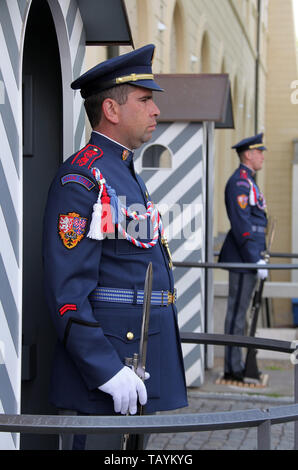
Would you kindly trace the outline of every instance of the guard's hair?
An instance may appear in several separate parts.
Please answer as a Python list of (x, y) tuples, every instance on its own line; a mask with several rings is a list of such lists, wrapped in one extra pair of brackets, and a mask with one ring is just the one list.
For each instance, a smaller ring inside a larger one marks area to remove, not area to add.
[(96, 128), (99, 124), (101, 120), (102, 114), (102, 104), (106, 98), (110, 98), (116, 101), (120, 106), (126, 103), (129, 93), (134, 90), (134, 87), (128, 84), (124, 84), (122, 85), (116, 86), (102, 91), (89, 97), (85, 99), (84, 104), (85, 109), (90, 123), (92, 128)]

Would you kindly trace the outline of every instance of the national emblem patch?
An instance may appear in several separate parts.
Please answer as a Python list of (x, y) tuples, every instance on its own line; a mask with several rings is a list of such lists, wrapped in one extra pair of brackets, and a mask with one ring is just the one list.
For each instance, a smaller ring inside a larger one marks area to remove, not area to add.
[(73, 212), (66, 215), (61, 215), (60, 213), (58, 226), (59, 228), (59, 234), (62, 241), (65, 247), (69, 249), (76, 247), (83, 237), (86, 229), (87, 218), (82, 217), (78, 214)]
[(245, 209), (247, 207), (248, 201), (248, 196), (244, 194), (240, 194), (242, 195), (237, 196), (237, 202), (241, 209)]

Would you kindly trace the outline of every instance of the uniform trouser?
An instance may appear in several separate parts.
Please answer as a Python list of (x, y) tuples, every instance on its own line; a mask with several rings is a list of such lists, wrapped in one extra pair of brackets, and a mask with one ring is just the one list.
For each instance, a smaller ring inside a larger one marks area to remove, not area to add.
[[(59, 450), (121, 450), (122, 435), (105, 433), (101, 433), (99, 434), (90, 434), (86, 435), (80, 434), (63, 434), (59, 435)], [(61, 410), (59, 413), (62, 415), (79, 415), (75, 411)], [(144, 439), (144, 450), (149, 440), (150, 434), (145, 434)]]
[[(257, 279), (257, 275), (254, 273), (239, 273), (229, 271), (229, 290), (227, 310), (224, 329), (226, 334), (239, 335), (244, 335), (245, 329), (246, 312), (249, 306), (253, 291), (255, 287)], [(240, 374), (243, 372), (244, 366), (242, 359), (241, 347), (232, 346), (227, 346), (225, 349), (224, 372), (228, 374)]]

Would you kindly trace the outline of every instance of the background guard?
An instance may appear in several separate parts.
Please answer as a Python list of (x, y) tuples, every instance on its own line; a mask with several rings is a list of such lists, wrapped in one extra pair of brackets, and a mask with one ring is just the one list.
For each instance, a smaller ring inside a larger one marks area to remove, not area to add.
[[(255, 180), (255, 175), (263, 166), (265, 146), (263, 142), (263, 133), (242, 140), (232, 147), (238, 154), (240, 161), (240, 165), (229, 179), (225, 189), (225, 204), (231, 227), (222, 246), (219, 257), (219, 262), (240, 263), (256, 263), (262, 265), (266, 264), (261, 254), (266, 248), (266, 242), (265, 238), (267, 225), (266, 202)], [(241, 269), (229, 269), (229, 289), (226, 316), (224, 330), (225, 334), (244, 335), (246, 314), (256, 284), (257, 278), (264, 279), (268, 276), (268, 270), (264, 267), (256, 271)], [(224, 361), (224, 379), (239, 381), (243, 382), (244, 376), (244, 364), (242, 358), (241, 347), (226, 346)]]

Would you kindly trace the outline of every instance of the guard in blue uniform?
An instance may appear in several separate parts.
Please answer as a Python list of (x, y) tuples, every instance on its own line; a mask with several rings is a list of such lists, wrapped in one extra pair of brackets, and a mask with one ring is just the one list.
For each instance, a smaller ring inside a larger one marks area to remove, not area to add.
[[(89, 143), (65, 161), (60, 168), (50, 188), (44, 219), (44, 266), (46, 299), (58, 336), (51, 385), (51, 400), (58, 409), (75, 411), (80, 414), (93, 414), (136, 413), (138, 399), (144, 406), (147, 413), (187, 406), (186, 385), (175, 303), (175, 292), (170, 260), (161, 219), (143, 182), (134, 169), (133, 150), (151, 138), (159, 111), (152, 98), (153, 91), (163, 91), (154, 80), (151, 64), (155, 45), (148, 45), (124, 55), (105, 61), (87, 72), (71, 84), (73, 89), (80, 89), (93, 131)], [(139, 350), (142, 316), (144, 279), (149, 262), (153, 264), (153, 285), (146, 370), (150, 376), (144, 383), (125, 363), (125, 358), (130, 357)]]
[[(265, 238), (267, 225), (266, 204), (265, 199), (255, 180), (256, 172), (262, 168), (266, 147), (263, 142), (263, 133), (242, 140), (231, 148), (237, 151), (240, 161), (240, 165), (229, 179), (225, 189), (225, 204), (231, 227), (222, 246), (219, 257), (219, 262), (240, 263), (259, 263), (263, 268), (256, 271), (245, 269), (229, 269), (229, 290), (227, 310), (225, 322), (225, 334), (243, 335), (245, 330), (245, 322), (246, 314), (256, 282), (258, 277), (263, 279), (267, 277), (268, 273), (264, 266), (265, 262), (262, 258), (262, 253), (266, 248)], [(225, 347), (224, 378), (243, 382), (243, 374), (244, 366), (241, 355), (241, 347)]]

